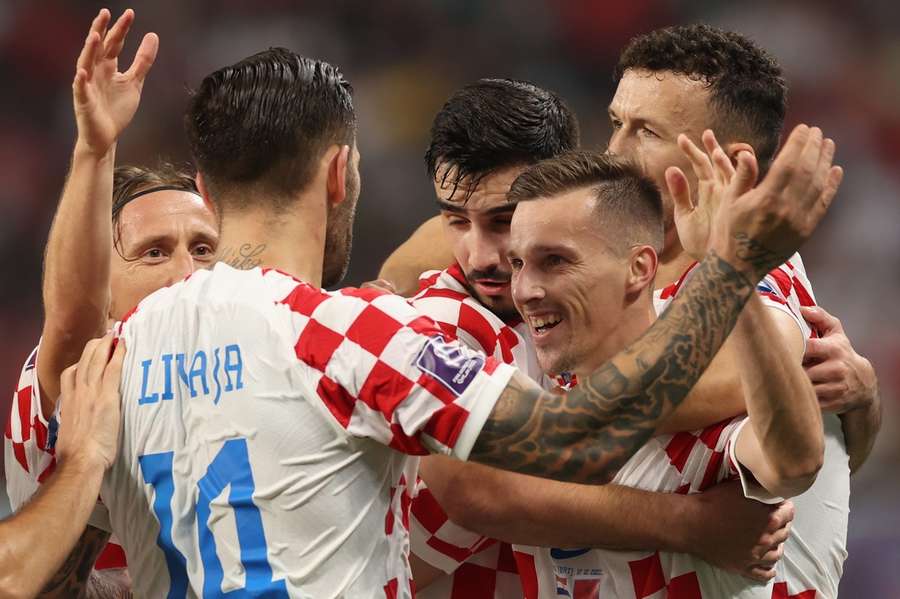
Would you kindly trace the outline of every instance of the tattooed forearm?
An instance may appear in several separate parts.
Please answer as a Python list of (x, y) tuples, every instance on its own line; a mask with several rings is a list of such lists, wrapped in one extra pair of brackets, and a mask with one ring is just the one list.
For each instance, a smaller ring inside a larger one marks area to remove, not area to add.
[(261, 260), (260, 256), (266, 249), (266, 244), (260, 244), (256, 245), (248, 244), (244, 244), (238, 247), (225, 247), (220, 250), (220, 260), (232, 267), (241, 270), (249, 270), (261, 265)]
[(70, 553), (63, 564), (43, 590), (39, 596), (43, 599), (58, 598), (79, 598), (84, 597), (93, 566), (97, 558), (109, 539), (110, 534), (88, 525), (76, 545)]
[(506, 469), (564, 480), (599, 483), (609, 481), (617, 470), (649, 439), (657, 425), (681, 402), (708, 365), (734, 326), (740, 312), (753, 290), (753, 284), (713, 252), (697, 267), (672, 305), (645, 334), (579, 384), (578, 388), (565, 395), (548, 394), (522, 377), (515, 377), (498, 401), (471, 453), (470, 459)]
[(756, 272), (762, 276), (770, 270), (783, 263), (783, 259), (780, 254), (769, 249), (765, 245), (743, 233), (737, 233), (733, 237), (737, 250), (735, 254), (737, 258), (745, 262)]
[(86, 594), (86, 599), (131, 599), (133, 595), (127, 570), (123, 569), (114, 569), (112, 570), (92, 571)]

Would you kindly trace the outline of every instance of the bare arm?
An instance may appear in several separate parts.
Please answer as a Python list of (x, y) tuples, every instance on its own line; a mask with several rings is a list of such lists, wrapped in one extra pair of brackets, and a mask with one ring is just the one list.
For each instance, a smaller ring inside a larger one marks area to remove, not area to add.
[[(733, 328), (743, 306), (759, 281), (770, 269), (782, 263), (809, 236), (829, 206), (843, 176), (840, 168), (831, 166), (834, 142), (824, 141), (820, 130), (801, 125), (795, 128), (764, 181), (756, 188), (756, 160), (745, 153), (740, 154), (738, 171), (720, 196), (721, 203), (710, 210), (710, 250), (671, 306), (642, 337), (591, 374), (576, 390), (565, 395), (546, 394), (522, 375), (515, 376), (496, 403), (470, 453), (471, 460), (523, 473), (578, 482), (605, 482), (646, 441), (660, 423), (683, 400)], [(687, 189), (686, 179), (669, 168), (670, 188)], [(683, 196), (675, 194), (677, 211), (696, 210)]]
[(415, 231), (412, 236), (393, 252), (385, 262), (379, 273), (379, 278), (389, 282), (394, 292), (407, 297), (414, 294), (418, 287), (419, 274), (429, 270), (444, 269), (455, 261), (451, 250), (446, 243), (442, 228), (440, 216), (436, 216), (428, 220)]
[[(84, 529), (96, 503), (105, 469), (113, 462), (118, 445), (120, 412), (118, 391), (124, 348), (120, 346), (109, 360), (113, 340), (110, 334), (102, 340), (88, 342), (77, 369), (68, 367), (62, 376), (62, 387), (66, 402), (57, 447), (58, 468), (33, 499), (19, 512), (0, 524), (0, 596), (17, 597), (34, 597), (62, 566), (62, 575), (54, 580), (69, 585), (64, 589), (50, 589), (71, 597), (81, 590), (96, 556), (106, 540), (103, 535)], [(69, 554), (81, 537), (80, 549)]]
[[(735, 331), (736, 348), (749, 358), (742, 362), (741, 375), (750, 423), (740, 431), (735, 450), (738, 461), (752, 472), (756, 480), (774, 496), (789, 497), (802, 493), (812, 485), (824, 459), (824, 434), (820, 410), (812, 386), (801, 365), (803, 350), (802, 334), (791, 317), (783, 312), (766, 308), (758, 297), (753, 297), (748, 303)], [(784, 351), (772, 351), (781, 346)]]
[(52, 414), (59, 391), (59, 377), (64, 368), (76, 362), (86, 341), (104, 332), (108, 319), (110, 262), (112, 247), (111, 215), (113, 174), (116, 139), (131, 119), (137, 107), (144, 79), (155, 58), (158, 42), (155, 34), (147, 34), (139, 48), (131, 68), (125, 73), (117, 73), (117, 59), (134, 17), (133, 11), (126, 11), (107, 33), (110, 15), (104, 8), (95, 19), (78, 60), (73, 88), (73, 98), (78, 134), (69, 174), (54, 218), (46, 248), (43, 290), (45, 317), (37, 369), (43, 414)]

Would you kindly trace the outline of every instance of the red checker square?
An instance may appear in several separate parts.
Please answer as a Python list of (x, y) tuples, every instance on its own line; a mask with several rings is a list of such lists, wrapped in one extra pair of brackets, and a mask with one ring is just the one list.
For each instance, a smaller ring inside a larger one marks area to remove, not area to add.
[(378, 360), (370, 372), (358, 394), (358, 398), (371, 408), (383, 414), (387, 421), (391, 422), (396, 406), (409, 397), (414, 382), (382, 361)]
[(397, 578), (392, 578), (383, 588), (386, 599), (396, 599), (398, 595), (399, 582)]
[(497, 342), (497, 334), (488, 320), (477, 310), (466, 303), (461, 303), (459, 310), (458, 327), (472, 335), (485, 351), (492, 351)]
[(514, 555), (516, 559), (517, 568), (519, 572), (520, 581), (525, 599), (538, 599), (538, 585), (536, 569), (533, 556), (528, 554), (516, 551)]
[(699, 582), (695, 573), (691, 572), (672, 578), (667, 587), (667, 599), (703, 599), (700, 588)]
[[(513, 573), (517, 573), (518, 571), (515, 557), (511, 545), (507, 543), (500, 543), (497, 569), (502, 572)], [(484, 548), (489, 547), (492, 543), (485, 543)]]
[(15, 458), (26, 472), (30, 472), (27, 460), (23, 443), (12, 442)]
[(31, 416), (32, 389), (33, 387), (29, 386), (17, 391), (17, 400), (19, 411), (19, 420), (20, 424), (22, 441), (28, 441), (31, 436), (30, 418)]
[(789, 275), (778, 268), (771, 270), (769, 274), (774, 279), (782, 294), (786, 297), (790, 295), (792, 285), (791, 278)]
[(433, 336), (441, 333), (445, 326), (453, 326), (454, 334), (455, 336), (455, 326), (447, 323), (441, 323), (439, 328), (438, 324), (431, 318), (424, 316), (420, 316), (408, 322), (406, 326), (415, 332), (424, 335)]
[(421, 490), (412, 502), (411, 509), (412, 513), (415, 518), (429, 533), (434, 534), (444, 525), (448, 518), (443, 510), (429, 490), (427, 488)]
[(344, 388), (327, 376), (323, 376), (319, 382), (317, 393), (340, 424), (345, 428), (347, 427), (351, 418), (355, 404), (355, 399)]
[(699, 489), (701, 492), (706, 490), (718, 482), (719, 480), (718, 476), (724, 461), (724, 452), (713, 452), (709, 460), (702, 480)]
[(436, 536), (431, 536), (427, 541), (427, 545), (438, 551), (442, 554), (458, 562), (465, 562), (472, 554), (469, 548), (462, 548), (442, 540)]
[(699, 437), (708, 448), (715, 450), (723, 432), (734, 420), (729, 418), (706, 428), (702, 431)]
[(324, 372), (335, 351), (343, 341), (345, 337), (311, 319), (302, 332), (295, 346), (295, 352), (298, 359), (321, 372)]
[(665, 587), (665, 581), (659, 558), (658, 552), (651, 556), (643, 559), (629, 562), (629, 566), (631, 570), (633, 586), (636, 598), (639, 599), (649, 596), (659, 591)]
[(48, 465), (44, 470), (38, 477), (38, 483), (42, 484), (52, 475), (55, 470), (56, 466), (56, 460), (55, 455)]
[(427, 455), (430, 453), (418, 437), (411, 437), (407, 435), (399, 424), (391, 423), (390, 428), (392, 433), (392, 437), (388, 446), (393, 449), (408, 455)]
[(474, 599), (486, 599), (493, 598), (496, 585), (496, 571), (476, 564), (464, 563), (454, 572), (451, 597), (464, 597)]
[(386, 291), (373, 288), (344, 288), (339, 291), (343, 295), (358, 298), (363, 300), (369, 302), (380, 296), (390, 294)]
[(666, 452), (670, 459), (671, 464), (680, 472), (682, 472), (692, 451), (697, 438), (693, 434), (686, 432), (681, 432), (674, 435), (666, 447)]
[(431, 417), (425, 427), (424, 432), (444, 445), (448, 447), (454, 447), (458, 437), (470, 413), (455, 403), (448, 403)]
[(347, 331), (346, 337), (376, 357), (380, 356), (386, 346), (402, 326), (399, 322), (374, 306), (369, 305), (361, 312)]
[(289, 306), (292, 311), (311, 317), (313, 312), (317, 306), (329, 298), (328, 294), (304, 284), (299, 284), (280, 302)]
[(447, 404), (453, 403), (457, 397), (455, 393), (449, 389), (431, 375), (423, 372), (416, 382), (442, 402), (442, 403)]

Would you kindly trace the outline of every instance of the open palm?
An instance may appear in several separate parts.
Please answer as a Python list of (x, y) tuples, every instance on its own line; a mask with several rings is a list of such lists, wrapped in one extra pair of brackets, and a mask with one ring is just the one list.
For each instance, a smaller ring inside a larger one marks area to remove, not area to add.
[(152, 33), (145, 35), (128, 70), (123, 73), (118, 71), (118, 59), (124, 45), (125, 38), (134, 20), (134, 11), (127, 9), (107, 32), (111, 13), (103, 8), (94, 20), (77, 63), (75, 78), (73, 82), (73, 99), (80, 143), (98, 154), (106, 153), (133, 117), (137, 109), (145, 78), (156, 57), (158, 46), (158, 37)]

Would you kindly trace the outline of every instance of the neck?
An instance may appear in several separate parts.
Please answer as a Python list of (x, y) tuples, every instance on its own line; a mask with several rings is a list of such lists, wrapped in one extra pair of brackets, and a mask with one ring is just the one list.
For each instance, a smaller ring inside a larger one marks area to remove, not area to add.
[(586, 380), (596, 370), (617, 354), (637, 340), (653, 323), (657, 319), (649, 291), (645, 290), (639, 299), (626, 307), (617, 320), (619, 324), (613, 329), (603, 334), (603, 339), (599, 348), (591, 353), (590, 359), (579, 365), (573, 370), (580, 380)]
[(324, 204), (314, 202), (312, 198), (298, 198), (287, 212), (277, 214), (264, 209), (233, 210), (223, 215), (220, 242), (220, 260), (237, 269), (248, 270), (259, 266), (278, 269), (314, 286), (321, 286), (325, 240), (326, 218)]
[(655, 279), (655, 283), (657, 290), (663, 288), (678, 280), (688, 267), (694, 262), (694, 258), (683, 249), (676, 235), (673, 243), (668, 243), (667, 246), (659, 256), (659, 263)]

